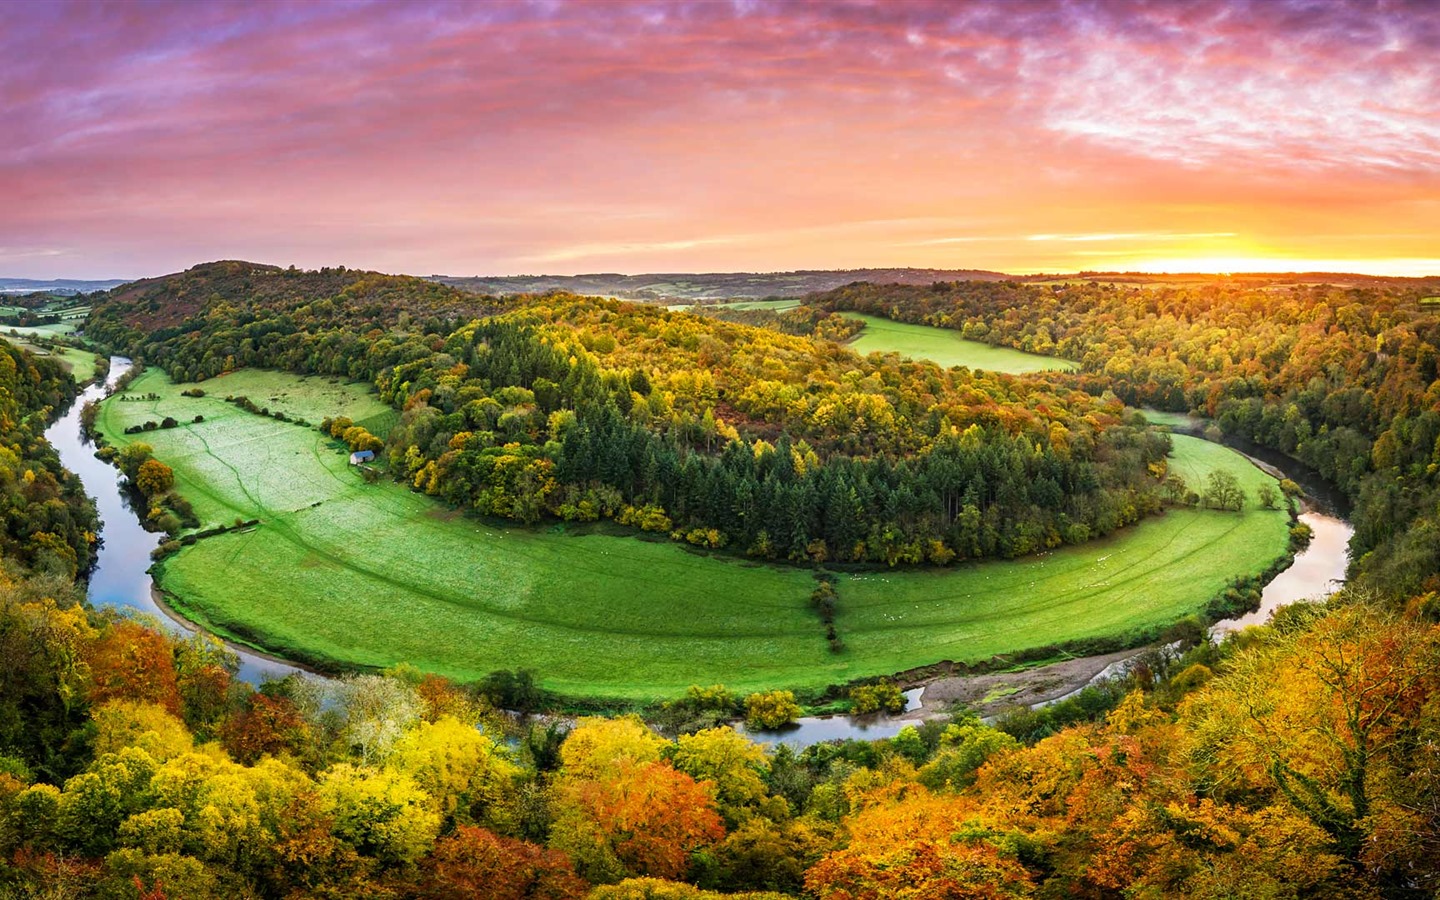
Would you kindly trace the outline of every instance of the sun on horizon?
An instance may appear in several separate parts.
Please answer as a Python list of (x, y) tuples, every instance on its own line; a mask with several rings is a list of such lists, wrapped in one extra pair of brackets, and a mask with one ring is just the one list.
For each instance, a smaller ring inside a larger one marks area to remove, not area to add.
[(1426, 4), (1196, 2), (1143, 4), (1034, 2), (780, 3), (253, 3), (222, 0), (200, 4), (25, 2), (0, 5), (7, 138), (0, 150), (0, 276), (130, 278), (180, 270), (203, 260), (242, 258), (312, 268), (335, 265), (416, 274), (775, 271), (907, 266), (1005, 271), (1323, 269), (1408, 276), (1440, 273), (1440, 20)]

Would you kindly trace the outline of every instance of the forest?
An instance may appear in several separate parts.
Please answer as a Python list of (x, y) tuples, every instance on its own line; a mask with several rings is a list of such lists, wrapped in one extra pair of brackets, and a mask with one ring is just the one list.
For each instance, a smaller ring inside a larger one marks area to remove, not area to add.
[[(85, 504), (34, 434), (75, 387), (61, 369), (13, 348), (0, 361), (12, 501), (0, 598), (0, 898), (675, 898), (1128, 897), (1425, 898), (1440, 890), (1440, 488), (1440, 401), (1435, 380), (1440, 328), (1411, 285), (1319, 287), (942, 284), (922, 288), (855, 285), (807, 299), (811, 310), (861, 312), (962, 330), (970, 337), (1080, 361), (1079, 372), (1002, 377), (878, 356), (859, 359), (828, 339), (576, 297), (454, 298), (358, 273), (327, 274), (337, 292), (311, 297), (284, 271), (217, 263), (217, 272), (184, 276), (188, 319), (164, 311), (170, 286), (133, 286), (98, 304), (87, 333), (189, 379), (255, 364), (369, 379), (402, 416), (388, 437), (333, 420), (326, 427), (346, 441), (382, 440), (391, 473), (448, 501), (523, 521), (593, 514), (752, 549), (763, 530), (776, 556), (892, 561), (872, 551), (933, 539), (958, 555), (1015, 555), (1067, 536), (1063, 524), (1102, 529), (1164, 507), (1166, 439), (1126, 414), (1124, 404), (1207, 414), (1222, 432), (1290, 453), (1330, 476), (1356, 503), (1354, 578), (1327, 602), (1286, 607), (1269, 623), (1214, 644), (1195, 628), (1176, 655), (1150, 654), (1128, 677), (1043, 710), (1016, 710), (986, 725), (963, 710), (885, 740), (766, 750), (721, 724), (747, 707), (722, 685), (698, 686), (639, 719), (517, 720), (501, 712), (541, 702), (525, 672), (460, 686), (405, 666), (320, 683), (303, 677), (248, 686), (222, 646), (85, 606), (73, 579), (87, 557)], [(839, 484), (898, 534), (829, 534), (825, 505)], [(765, 518), (814, 489), (818, 513), (802, 525)], [(724, 510), (706, 495), (749, 486), (769, 505)], [(953, 526), (969, 506), (1004, 509), (990, 545), (981, 522)], [(893, 563), (943, 562), (924, 552)]]
[[(250, 365), (369, 380), (404, 416), (388, 437), (349, 432), (352, 450), (383, 444), (390, 473), (461, 508), (532, 524), (546, 518), (577, 521), (607, 519), (695, 544), (767, 559), (915, 564), (1017, 556), (1100, 537), (1162, 510), (1167, 437), (1126, 419), (1121, 402), (1071, 385), (910, 363), (860, 360), (834, 343), (623, 302), (567, 295), (477, 299), (425, 281), (364, 274), (340, 289), (333, 274), (211, 264), (163, 281), (130, 285), (99, 305), (86, 329), (90, 337), (162, 367), (177, 381), (198, 380)], [(493, 313), (483, 320), (462, 320), (478, 309)], [(354, 425), (344, 421), (331, 430), (341, 437)]]
[[(324, 682), (294, 677), (253, 687), (235, 678), (235, 657), (210, 638), (177, 638), (154, 623), (85, 609), (78, 590), (16, 569), (0, 592), (0, 671), (12, 737), (0, 758), (0, 894), (8, 898), (526, 898), (610, 900), (809, 897), (831, 900), (871, 897), (1429, 897), (1440, 884), (1440, 602), (1433, 593), (1398, 611), (1352, 591), (1321, 606), (1297, 606), (1219, 646), (1199, 641), (1178, 659), (1156, 655), (1129, 680), (1040, 712), (1013, 712), (991, 727), (964, 713), (904, 730), (894, 739), (766, 750), (717, 720), (736, 714), (740, 701), (722, 686), (694, 687), (667, 705), (652, 727), (633, 717), (519, 723), (496, 707), (524, 708), (538, 700), (524, 672), (463, 687), (406, 666)], [(749, 714), (791, 716), (785, 697), (751, 699)]]
[(1351, 549), (1360, 583), (1399, 595), (1440, 587), (1440, 382), (1440, 316), (1420, 301), (1435, 290), (1434, 283), (1268, 286), (1232, 285), (1221, 281), (1177, 287), (1083, 283), (1047, 286), (1012, 283), (943, 282), (927, 287), (854, 285), (808, 298), (820, 310), (852, 310), (958, 330), (968, 338), (1082, 361), (1078, 377), (1047, 376), (1090, 392), (1110, 391), (1128, 404), (1206, 415), (1226, 434), (1278, 450), (1312, 466), (1353, 498), (1357, 533)]

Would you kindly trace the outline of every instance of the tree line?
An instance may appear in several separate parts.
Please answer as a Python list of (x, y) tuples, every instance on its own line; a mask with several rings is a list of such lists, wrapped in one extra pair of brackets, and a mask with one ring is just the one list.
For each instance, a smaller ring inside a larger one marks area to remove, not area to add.
[[(1015, 709), (988, 725), (964, 711), (906, 728), (892, 739), (765, 748), (725, 724), (743, 710), (752, 727), (774, 727), (800, 712), (787, 692), (756, 693), (742, 702), (722, 686), (698, 687), (640, 717), (520, 720), (497, 709), (534, 689), (522, 672), (463, 687), (405, 666), (326, 681), (298, 675), (253, 686), (236, 680), (236, 657), (210, 638), (178, 636), (153, 622), (85, 608), (77, 585), (11, 568), (0, 581), (0, 896), (166, 900), (385, 898), (389, 900), (645, 900), (938, 898), (1082, 896), (1409, 898), (1440, 888), (1440, 776), (1432, 758), (1440, 736), (1440, 600), (1431, 592), (1396, 610), (1360, 592), (1283, 610), (1272, 623), (1212, 645), (1199, 627), (1181, 634), (1180, 654), (1150, 653), (1125, 677), (1043, 710)], [(884, 682), (851, 692), (858, 711), (899, 703), (898, 691)]]
[(1356, 574), (1364, 583), (1399, 595), (1440, 586), (1434, 579), (1440, 568), (1440, 359), (1440, 317), (1419, 301), (1436, 287), (1422, 283), (1366, 283), (1359, 285), (1250, 285), (1215, 282), (1180, 286), (1079, 283), (1049, 286), (1012, 283), (944, 282), (928, 287), (853, 285), (807, 298), (808, 303), (826, 311), (852, 310), (956, 330), (967, 338), (1081, 361), (1079, 374), (1049, 374), (1047, 380), (1088, 390), (1109, 390), (1128, 404), (1207, 415), (1225, 432), (1301, 459), (1339, 486), (1354, 502)]

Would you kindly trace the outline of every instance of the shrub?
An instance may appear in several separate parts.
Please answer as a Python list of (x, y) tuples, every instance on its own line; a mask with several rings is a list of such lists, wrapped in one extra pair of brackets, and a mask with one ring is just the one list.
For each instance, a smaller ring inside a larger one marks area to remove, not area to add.
[(705, 687), (691, 685), (683, 698), (665, 702), (658, 719), (662, 727), (677, 734), (688, 734), (715, 727), (735, 716), (741, 711), (741, 704), (738, 698), (722, 684)]
[(883, 711), (890, 713), (900, 713), (905, 711), (906, 700), (899, 687), (887, 681), (883, 681), (877, 684), (857, 686), (850, 691), (852, 703), (852, 714), (865, 714)]
[(751, 694), (745, 698), (746, 726), (753, 730), (770, 730), (780, 728), (796, 721), (800, 716), (802, 711), (792, 691), (778, 690)]

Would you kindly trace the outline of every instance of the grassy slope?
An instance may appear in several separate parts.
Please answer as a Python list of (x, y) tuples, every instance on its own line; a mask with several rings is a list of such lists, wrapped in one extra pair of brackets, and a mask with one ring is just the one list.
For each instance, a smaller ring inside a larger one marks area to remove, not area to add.
[(1204, 421), (1185, 413), (1179, 413), (1150, 409), (1146, 409), (1141, 411), (1149, 423), (1176, 429), (1187, 429), (1197, 424), (1204, 424)]
[(944, 367), (960, 366), (1015, 374), (1046, 370), (1072, 370), (1078, 366), (1070, 360), (1029, 353), (1002, 347), (992, 347), (987, 344), (962, 338), (957, 331), (929, 326), (903, 323), (875, 316), (846, 312), (845, 316), (863, 321), (867, 326), (849, 346), (858, 353), (894, 352), (910, 358), (930, 360)]
[(76, 332), (77, 327), (74, 321), (63, 321), (57, 324), (34, 326), (4, 326), (0, 331), (4, 335), (9, 335), (13, 332), (21, 336), (36, 335), (47, 337), (59, 335), (71, 335)]
[[(171, 414), (185, 423), (200, 412), (205, 422), (139, 435), (176, 469), (179, 486), (208, 523), (259, 516), (261, 527), (202, 540), (166, 561), (160, 580), (182, 612), (220, 631), (283, 653), (372, 665), (405, 661), (458, 678), (472, 678), (498, 668), (533, 667), (547, 686), (567, 693), (640, 698), (675, 695), (689, 684), (723, 682), (742, 690), (776, 686), (811, 687), (950, 659), (976, 661), (1000, 653), (1171, 621), (1202, 606), (1229, 575), (1263, 569), (1284, 549), (1286, 518), (1281, 512), (1174, 511), (1110, 540), (1013, 563), (992, 563), (946, 571), (883, 572), (842, 578), (839, 626), (849, 649), (838, 657), (828, 651), (823, 628), (807, 606), (813, 579), (805, 570), (699, 556), (679, 546), (601, 534), (508, 528), (464, 517), (392, 483), (365, 484), (337, 446), (313, 430), (246, 413), (219, 399), (232, 392), (313, 420), (343, 411), (357, 418), (392, 415), (359, 388), (271, 373), (245, 372), (204, 383), (207, 398), (181, 398), (163, 374), (151, 371), (131, 385), (130, 395), (156, 392), (161, 401), (109, 400), (99, 423), (114, 444), (126, 443), (123, 426)], [(1175, 465), (1195, 484), (1209, 466), (1225, 465), (1254, 487), (1265, 477), (1234, 453), (1203, 442), (1178, 437)]]
[(1263, 571), (1279, 556), (1287, 541), (1288, 514), (1260, 509), (1253, 499), (1257, 486), (1272, 479), (1226, 447), (1177, 434), (1170, 468), (1201, 489), (1210, 470), (1224, 467), (1237, 474), (1252, 500), (1243, 514), (1179, 508), (1105, 540), (1017, 561), (987, 563), (956, 572), (914, 571), (853, 576), (841, 590), (844, 634), (853, 651), (867, 655), (880, 642), (923, 641), (937, 658), (978, 659), (1052, 641), (1101, 637), (1185, 616), (1222, 589), (1231, 576)]
[[(98, 357), (93, 353), (68, 347), (54, 352), (39, 347), (23, 339), (7, 338), (13, 342), (28, 349), (37, 355), (59, 358), (79, 384), (84, 384), (94, 377)], [(1, 333), (0, 337), (6, 337)]]
[(779, 312), (796, 308), (801, 305), (801, 300), (796, 298), (779, 300), (759, 300), (737, 301), (718, 304), (713, 304), (717, 307), (741, 310), (768, 310)]

